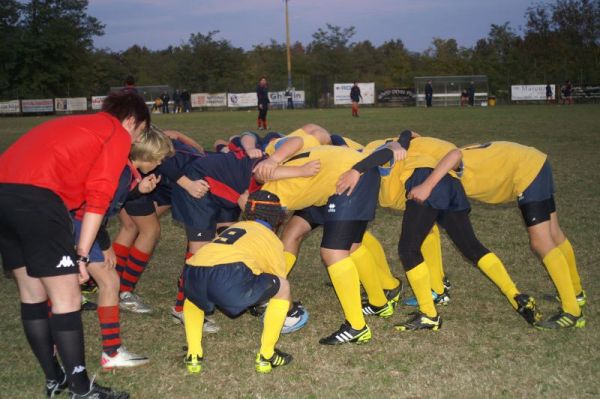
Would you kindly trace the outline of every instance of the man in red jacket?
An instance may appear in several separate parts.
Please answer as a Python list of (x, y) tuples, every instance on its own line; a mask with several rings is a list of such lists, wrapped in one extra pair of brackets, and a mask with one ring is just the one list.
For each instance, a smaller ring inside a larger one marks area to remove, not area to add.
[[(88, 279), (86, 265), (89, 261), (89, 252), (127, 161), (131, 143), (150, 123), (149, 111), (142, 98), (135, 93), (119, 93), (109, 95), (103, 104), (102, 112), (92, 115), (74, 116), (54, 119), (35, 127), (19, 139), (0, 156), (0, 251), (5, 269), (12, 270), (19, 289), (22, 321), (27, 339), (45, 374), (47, 395), (51, 397), (68, 387), (74, 398), (127, 398), (128, 394), (111, 390), (89, 381), (85, 367), (83, 331), (80, 310), (80, 283)], [(69, 212), (85, 204), (79, 241), (75, 244)], [(54, 351), (55, 345), (63, 364), (61, 368)], [(48, 308), (48, 298), (52, 307)]]

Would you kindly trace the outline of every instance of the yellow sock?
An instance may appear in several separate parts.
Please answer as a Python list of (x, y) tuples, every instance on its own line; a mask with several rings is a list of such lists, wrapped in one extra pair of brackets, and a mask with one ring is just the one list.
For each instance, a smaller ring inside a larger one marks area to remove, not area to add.
[(555, 247), (543, 257), (543, 262), (558, 292), (561, 302), (563, 310), (575, 316), (579, 316), (581, 312), (580, 308), (576, 300), (576, 295), (571, 280), (567, 261), (561, 250), (557, 247)]
[(272, 298), (268, 304), (265, 312), (263, 330), (261, 340), (260, 354), (266, 359), (270, 359), (274, 353), (275, 346), (279, 338), (281, 330), (283, 326), (290, 306), (289, 300)]
[(380, 307), (387, 303), (387, 299), (382, 288), (377, 274), (375, 261), (370, 253), (363, 244), (356, 250), (350, 256), (354, 263), (358, 272), (359, 278), (368, 296), (369, 304)]
[(576, 260), (573, 248), (569, 240), (565, 239), (558, 247), (563, 254), (568, 264), (569, 268), (570, 275), (574, 290), (576, 295), (580, 294), (583, 290), (579, 274), (577, 268)]
[(366, 324), (363, 315), (360, 294), (360, 285), (359, 276), (354, 263), (349, 256), (327, 267), (327, 269), (336, 293), (342, 307), (346, 319), (354, 329), (360, 329), (364, 328)]
[(406, 272), (407, 278), (418, 302), (420, 312), (423, 313), (429, 317), (434, 317), (438, 315), (434, 305), (431, 292), (429, 272), (428, 266), (424, 261), (412, 269)]
[(293, 254), (290, 252), (284, 251), (285, 264), (286, 268), (286, 276), (289, 274), (293, 267), (296, 261), (297, 257)]
[(378, 276), (383, 289), (389, 290), (397, 288), (399, 286), (400, 282), (392, 273), (383, 248), (381, 244), (375, 236), (368, 230), (364, 234), (362, 243), (369, 251), (374, 259), (377, 269)]
[(421, 251), (425, 261), (429, 267), (431, 288), (438, 294), (442, 294), (444, 292), (442, 258), (440, 233), (436, 224), (426, 237), (421, 247)]
[(494, 253), (490, 252), (482, 257), (478, 262), (477, 267), (501, 290), (515, 310), (518, 306), (514, 298), (519, 292), (515, 284), (509, 275), (502, 262)]
[(201, 345), (204, 319), (204, 311), (199, 308), (193, 303), (186, 298), (183, 308), (185, 330), (188, 349), (187, 355), (196, 355), (201, 357), (203, 356), (202, 343)]

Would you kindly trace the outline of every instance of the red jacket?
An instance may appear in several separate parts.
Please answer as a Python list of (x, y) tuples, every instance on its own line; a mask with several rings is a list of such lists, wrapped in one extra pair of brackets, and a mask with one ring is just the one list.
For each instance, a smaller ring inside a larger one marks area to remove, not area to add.
[(87, 212), (102, 214), (106, 211), (118, 185), (120, 175), (126, 165), (131, 145), (131, 137), (118, 120), (109, 114), (101, 112), (93, 115), (72, 116), (53, 119), (35, 127), (19, 139), (0, 156), (0, 183), (11, 183), (31, 185), (48, 189), (59, 195), (69, 210), (77, 209), (85, 202)]

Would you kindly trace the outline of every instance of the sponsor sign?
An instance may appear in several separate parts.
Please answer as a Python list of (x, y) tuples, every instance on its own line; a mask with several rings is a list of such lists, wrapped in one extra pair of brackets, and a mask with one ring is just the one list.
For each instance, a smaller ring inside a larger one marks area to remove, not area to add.
[(99, 110), (102, 108), (102, 104), (106, 96), (92, 96), (91, 99), (91, 106), (92, 110)]
[(19, 113), (20, 111), (20, 105), (19, 100), (14, 100), (10, 101), (0, 102), (0, 114), (6, 114)]
[[(335, 83), (334, 86), (334, 104), (337, 105), (351, 104), (350, 93), (353, 83)], [(357, 83), (358, 87), (360, 88), (362, 99), (360, 103), (363, 104), (375, 104), (375, 83)]]
[(227, 102), (228, 107), (236, 108), (239, 107), (255, 107), (258, 105), (257, 96), (255, 92), (249, 93), (228, 93), (228, 104)]
[(202, 107), (227, 107), (227, 93), (214, 93), (212, 94), (208, 93), (196, 93), (191, 95), (191, 104), (193, 108)]
[(54, 112), (54, 103), (53, 99), (36, 99), (34, 100), (22, 100), (21, 103), (23, 113), (39, 113)]
[(276, 92), (269, 92), (269, 97), (271, 105), (287, 105), (289, 95), (292, 94), (293, 96), (293, 103), (296, 105), (304, 105), (305, 101), (305, 91), (293, 91), (290, 93), (286, 91), (278, 91)]
[[(546, 85), (511, 85), (511, 101), (535, 101), (546, 100)], [(556, 85), (550, 85), (553, 94), (552, 99), (554, 99), (556, 95)]]
[(56, 112), (62, 112), (83, 111), (87, 111), (87, 100), (84, 96), (79, 98), (55, 98), (55, 108)]

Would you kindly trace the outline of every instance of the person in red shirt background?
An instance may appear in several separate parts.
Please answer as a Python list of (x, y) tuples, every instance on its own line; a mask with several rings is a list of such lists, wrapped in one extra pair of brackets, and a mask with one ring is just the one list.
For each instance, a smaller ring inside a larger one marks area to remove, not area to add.
[[(150, 114), (142, 98), (135, 93), (120, 92), (110, 94), (103, 103), (102, 112), (92, 115), (72, 116), (53, 119), (33, 128), (0, 155), (0, 250), (4, 268), (13, 272), (19, 290), (22, 320), (26, 337), (46, 376), (46, 392), (49, 397), (69, 387), (72, 397), (127, 398), (128, 394), (111, 390), (90, 381), (85, 366), (83, 330), (80, 311), (81, 299), (79, 284), (89, 278), (86, 268), (90, 250), (107, 209), (117, 187), (120, 175), (126, 165), (132, 141), (150, 125)], [(79, 241), (75, 244), (69, 212), (85, 204)], [(55, 345), (63, 364), (61, 368), (54, 352)], [(48, 310), (48, 298), (52, 308)]]

